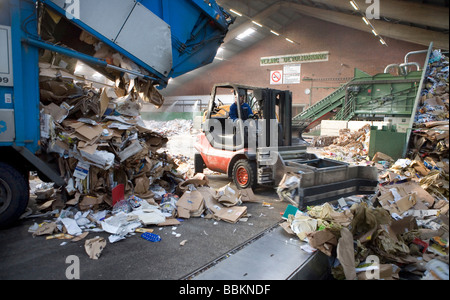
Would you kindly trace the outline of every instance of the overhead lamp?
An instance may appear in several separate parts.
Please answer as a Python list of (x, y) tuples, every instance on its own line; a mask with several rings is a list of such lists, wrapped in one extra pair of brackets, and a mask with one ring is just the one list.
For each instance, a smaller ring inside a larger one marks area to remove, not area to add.
[(277, 36), (281, 35), (280, 34), (272, 30), (270, 32), (275, 35)]
[(232, 9), (230, 9), (230, 11), (239, 16), (242, 17), (242, 14)]
[(350, 3), (354, 9), (358, 11), (359, 10), (359, 6), (355, 3), (357, 2), (354, 2), (353, 0), (351, 1), (350, 2)]
[(260, 27), (263, 27), (263, 25), (261, 25), (261, 24), (254, 21), (252, 21), (252, 23)]
[(287, 41), (291, 43), (294, 43), (294, 41), (290, 40), (292, 39), (286, 38)]
[[(380, 43), (387, 46), (387, 44), (383, 39), (376, 31), (375, 28), (367, 18), (365, 14), (360, 9), (357, 3), (356, 4), (356, 0), (353, 0), (349, 1), (354, 10), (358, 11), (361, 16), (364, 23), (372, 28), (372, 30), (371, 30), (374, 35), (375, 36), (380, 38)], [(367, 0), (365, 1), (368, 2)]]
[(236, 39), (241, 40), (242, 40), (247, 37), (249, 36), (255, 32), (255, 29), (251, 28), (248, 29), (236, 37)]

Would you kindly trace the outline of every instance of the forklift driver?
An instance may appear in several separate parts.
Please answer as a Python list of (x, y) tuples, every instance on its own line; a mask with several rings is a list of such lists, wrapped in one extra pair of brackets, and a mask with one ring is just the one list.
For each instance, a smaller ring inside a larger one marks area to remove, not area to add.
[(229, 117), (234, 121), (235, 121), (239, 118), (237, 102), (239, 101), (239, 104), (241, 105), (242, 119), (244, 121), (250, 118), (254, 118), (253, 112), (249, 104), (245, 103), (245, 94), (246, 94), (245, 90), (241, 89), (239, 89), (239, 100), (237, 98), (235, 93), (235, 102), (231, 105), (230, 110)]

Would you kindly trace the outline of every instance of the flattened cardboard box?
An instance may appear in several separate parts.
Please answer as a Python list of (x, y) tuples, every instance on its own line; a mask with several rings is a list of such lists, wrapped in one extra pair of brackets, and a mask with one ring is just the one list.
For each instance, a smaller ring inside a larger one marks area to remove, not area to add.
[(101, 135), (103, 131), (103, 127), (99, 125), (93, 126), (85, 124), (84, 125), (77, 128), (76, 131), (83, 136), (89, 140), (87, 141), (90, 141), (97, 138)]
[(214, 197), (215, 193), (213, 189), (202, 187), (204, 188), (199, 188), (199, 192), (201, 192), (204, 198), (206, 208), (212, 212), (216, 217), (224, 221), (232, 223), (236, 223), (247, 211), (247, 207), (243, 206), (225, 207), (218, 202)]
[(238, 197), (237, 192), (229, 186), (231, 185), (227, 183), (227, 185), (221, 188), (217, 191), (216, 198), (218, 202), (227, 207), (238, 205), (242, 203)]
[(198, 191), (186, 191), (183, 195), (177, 202), (178, 216), (182, 218), (188, 218), (191, 216), (195, 217), (200, 216), (204, 209), (204, 198), (202, 194)]
[(247, 206), (222, 207), (224, 206), (220, 207), (216, 207), (216, 211), (215, 215), (221, 219), (222, 220), (231, 223), (236, 223), (242, 216), (246, 214), (247, 210)]
[(180, 182), (178, 186), (180, 190), (184, 192), (185, 191), (188, 189), (188, 185), (191, 184), (192, 184), (196, 187), (204, 186), (209, 184), (209, 181), (207, 177), (202, 173), (197, 173), (194, 177), (186, 180), (187, 181)]

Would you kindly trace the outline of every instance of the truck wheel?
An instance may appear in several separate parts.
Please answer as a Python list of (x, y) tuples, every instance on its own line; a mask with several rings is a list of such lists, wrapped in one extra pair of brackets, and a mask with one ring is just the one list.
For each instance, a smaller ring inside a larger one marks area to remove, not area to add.
[(194, 169), (195, 173), (203, 173), (204, 167), (204, 162), (202, 157), (201, 154), (196, 153), (194, 157)]
[(21, 214), (23, 214), (28, 204), (29, 198), (29, 185), (24, 176), (14, 168), (7, 164), (0, 162), (0, 228), (4, 228), (10, 225), (19, 218)]
[(236, 162), (233, 168), (233, 180), (235, 184), (238, 189), (255, 188), (257, 184), (256, 167), (256, 163), (254, 162), (243, 159)]

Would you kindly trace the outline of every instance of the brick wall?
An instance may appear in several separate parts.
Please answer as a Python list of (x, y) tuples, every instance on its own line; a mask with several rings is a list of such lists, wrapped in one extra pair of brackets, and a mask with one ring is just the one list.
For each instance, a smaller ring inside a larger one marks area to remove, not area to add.
[[(229, 60), (221, 62), (218, 66), (208, 69), (187, 83), (170, 91), (166, 96), (203, 95), (209, 94), (213, 84), (225, 82), (237, 82), (248, 85), (270, 87), (269, 81), (270, 71), (282, 70), (284, 66), (260, 66), (260, 58), (268, 56), (297, 54), (324, 51), (329, 51), (329, 62), (307, 63), (302, 64), (301, 71), (302, 82), (299, 84), (271, 86), (280, 89), (290, 89), (293, 93), (294, 103), (308, 105), (311, 100), (313, 104), (333, 92), (333, 88), (349, 81), (344, 79), (339, 81), (323, 79), (353, 78), (355, 67), (371, 75), (382, 73), (387, 65), (394, 63), (402, 63), (407, 52), (427, 49), (427, 47), (391, 39), (385, 37), (388, 47), (384, 46), (372, 34), (312, 18), (304, 16), (287, 27), (282, 34), (300, 43), (300, 45), (292, 44), (279, 37), (272, 35), (248, 48)], [(409, 60), (424, 64), (425, 55), (414, 55)], [(304, 94), (307, 88), (313, 90), (311, 95)], [(306, 77), (315, 79), (313, 82), (302, 80)]]

